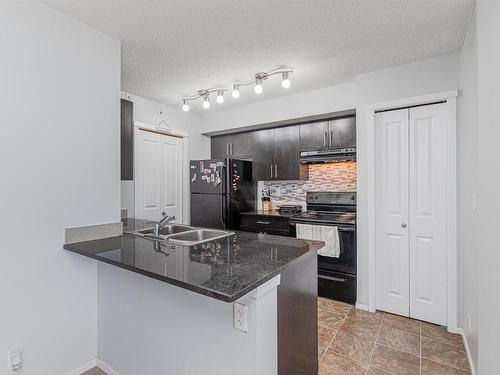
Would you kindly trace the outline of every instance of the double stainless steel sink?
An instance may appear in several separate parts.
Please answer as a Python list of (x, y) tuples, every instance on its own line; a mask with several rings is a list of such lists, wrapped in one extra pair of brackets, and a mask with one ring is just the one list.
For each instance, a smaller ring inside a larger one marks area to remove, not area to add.
[(230, 232), (222, 230), (197, 228), (181, 224), (169, 224), (159, 230), (158, 236), (154, 234), (154, 227), (139, 230), (132, 232), (127, 232), (130, 234), (152, 239), (165, 241), (171, 243), (186, 246), (190, 246), (199, 244), (210, 241), (215, 240), (234, 235), (234, 232)]

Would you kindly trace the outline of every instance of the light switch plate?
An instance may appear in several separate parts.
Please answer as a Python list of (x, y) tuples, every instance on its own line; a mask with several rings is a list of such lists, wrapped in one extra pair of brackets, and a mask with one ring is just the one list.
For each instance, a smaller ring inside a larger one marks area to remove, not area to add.
[(238, 303), (234, 303), (234, 328), (241, 331), (246, 333), (248, 330), (248, 306)]

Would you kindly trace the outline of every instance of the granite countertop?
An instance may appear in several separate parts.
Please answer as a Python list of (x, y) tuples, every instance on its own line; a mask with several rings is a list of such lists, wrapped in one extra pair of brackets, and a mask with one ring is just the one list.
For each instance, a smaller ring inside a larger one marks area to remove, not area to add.
[[(233, 302), (282, 272), (287, 267), (300, 261), (309, 251), (316, 251), (324, 246), (322, 242), (262, 234), (236, 231), (236, 235), (192, 246), (181, 246), (125, 234), (120, 236), (63, 245), (67, 250), (174, 285), (182, 288), (227, 302)], [(132, 231), (151, 226), (152, 222), (135, 219), (123, 219), (124, 231)]]
[(282, 213), (277, 210), (267, 211), (261, 210), (257, 210), (255, 211), (241, 212), (240, 215), (252, 215), (265, 216), (282, 217), (289, 218), (298, 214), (299, 213)]

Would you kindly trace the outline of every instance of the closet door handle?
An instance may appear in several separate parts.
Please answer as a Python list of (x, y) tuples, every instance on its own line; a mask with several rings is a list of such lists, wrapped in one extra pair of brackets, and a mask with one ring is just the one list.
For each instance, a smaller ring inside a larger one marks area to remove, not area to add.
[(401, 226), (402, 228), (406, 228), (407, 227), (407, 223), (403, 222), (402, 221)]

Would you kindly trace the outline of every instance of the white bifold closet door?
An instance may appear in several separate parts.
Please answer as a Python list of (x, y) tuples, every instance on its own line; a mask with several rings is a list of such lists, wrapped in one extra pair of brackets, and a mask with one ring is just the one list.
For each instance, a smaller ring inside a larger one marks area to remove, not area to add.
[(446, 324), (447, 302), (446, 225), (446, 124), (444, 103), (376, 113), (375, 123), (376, 171), (376, 301), (378, 309), (439, 324)]
[(136, 128), (134, 135), (134, 160), (135, 182), (135, 214), (137, 218), (151, 220), (161, 220), (163, 210), (170, 216), (176, 216), (176, 222), (183, 222), (182, 191), (183, 186), (182, 177), (183, 162), (182, 157), (182, 139), (175, 137), (142, 130)]

